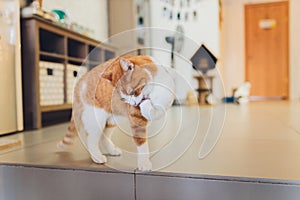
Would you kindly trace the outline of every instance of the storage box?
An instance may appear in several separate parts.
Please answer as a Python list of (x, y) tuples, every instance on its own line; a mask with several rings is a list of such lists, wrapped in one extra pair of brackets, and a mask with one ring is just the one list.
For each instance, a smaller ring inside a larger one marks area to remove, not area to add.
[(75, 65), (71, 64), (68, 64), (67, 67), (67, 103), (73, 103), (73, 95), (74, 89), (77, 79), (87, 72), (87, 68), (84, 66)]
[(57, 105), (64, 104), (64, 64), (44, 61), (40, 61), (39, 64), (39, 68), (40, 68), (39, 72), (40, 86), (40, 105), (44, 106), (53, 105)]

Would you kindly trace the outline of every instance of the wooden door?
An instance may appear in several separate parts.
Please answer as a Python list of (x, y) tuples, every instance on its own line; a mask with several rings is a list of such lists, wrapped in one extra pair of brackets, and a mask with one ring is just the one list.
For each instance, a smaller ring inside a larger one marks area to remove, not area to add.
[(289, 3), (285, 1), (283, 2), (279, 2), (259, 4), (250, 4), (245, 6), (245, 22), (246, 68), (246, 80), (252, 84), (251, 91), (251, 96), (288, 98), (289, 92), (289, 16)]

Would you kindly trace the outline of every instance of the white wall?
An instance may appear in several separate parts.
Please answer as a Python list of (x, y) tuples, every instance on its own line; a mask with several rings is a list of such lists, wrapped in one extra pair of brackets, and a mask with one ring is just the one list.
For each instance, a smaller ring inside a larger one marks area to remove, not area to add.
[(76, 22), (89, 28), (95, 30), (95, 38), (99, 40), (106, 40), (108, 36), (108, 21), (107, 4), (107, 0), (83, 0), (85, 1), (77, 0), (43, 0), (43, 4), (42, 6), (44, 10), (50, 11), (53, 9), (60, 9), (64, 10), (70, 14), (71, 20)]
[[(188, 8), (182, 9), (190, 12), (189, 21), (182, 20), (178, 21), (175, 14), (173, 20), (169, 20), (168, 17), (164, 17), (162, 10), (165, 4), (164, 1), (156, 0), (150, 0), (151, 14), (151, 26), (164, 29), (175, 30), (177, 25), (179, 24), (183, 26), (185, 35), (186, 36), (184, 45), (182, 51), (175, 58), (175, 67), (178, 72), (188, 83), (192, 85), (192, 89), (188, 85), (183, 83), (183, 79), (177, 81), (177, 94), (180, 99), (185, 99), (188, 91), (197, 88), (197, 82), (193, 77), (193, 75), (197, 74), (192, 68), (189, 62), (181, 57), (182, 56), (188, 59), (191, 58), (194, 53), (203, 42), (218, 58), (219, 56), (220, 45), (219, 22), (219, 7), (218, 0), (214, 0), (196, 1), (200, 3), (193, 4)], [(171, 45), (166, 43), (164, 37), (174, 35), (174, 32), (170, 31), (162, 31), (154, 30), (155, 34), (152, 34), (152, 46), (162, 49), (160, 50), (153, 51), (153, 56), (165, 65), (170, 66), (170, 53)], [(197, 20), (193, 20), (192, 13), (195, 9), (198, 13)], [(177, 0), (173, 10), (179, 10), (179, 1)], [(220, 83), (221, 81), (217, 79), (216, 83)]]
[[(222, 34), (222, 48), (223, 74), (223, 78), (225, 82), (225, 86), (227, 95), (231, 95), (233, 88), (238, 86), (245, 81), (245, 49), (244, 40), (245, 42), (244, 33), (244, 5), (250, 3), (254, 3), (273, 2), (277, 0), (223, 0), (223, 4), (224, 20)], [(300, 50), (300, 26), (298, 25), (300, 17), (300, 0), (290, 0), (290, 70), (290, 95), (291, 99), (300, 98), (300, 57), (296, 55)]]
[(290, 0), (290, 81), (291, 79), (290, 85), (291, 83), (290, 92), (290, 98), (293, 99), (299, 99), (300, 97), (300, 58), (299, 54), (300, 50), (300, 28), (299, 24), (300, 14), (300, 1), (298, 0)]

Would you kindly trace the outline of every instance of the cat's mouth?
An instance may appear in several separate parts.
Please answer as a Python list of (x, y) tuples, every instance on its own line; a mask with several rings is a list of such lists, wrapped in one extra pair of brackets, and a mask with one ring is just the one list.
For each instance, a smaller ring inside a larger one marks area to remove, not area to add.
[(142, 104), (140, 103), (142, 103), (147, 100), (151, 100), (150, 99), (149, 97), (143, 97), (141, 101), (135, 106), (138, 107)]

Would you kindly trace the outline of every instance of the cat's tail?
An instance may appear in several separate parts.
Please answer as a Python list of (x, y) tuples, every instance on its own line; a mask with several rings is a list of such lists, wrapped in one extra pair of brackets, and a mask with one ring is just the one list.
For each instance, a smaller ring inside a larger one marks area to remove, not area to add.
[(73, 144), (74, 140), (75, 139), (77, 135), (77, 131), (75, 126), (74, 117), (72, 116), (68, 126), (66, 135), (64, 137), (57, 145), (57, 147), (61, 149), (65, 149), (69, 146)]

